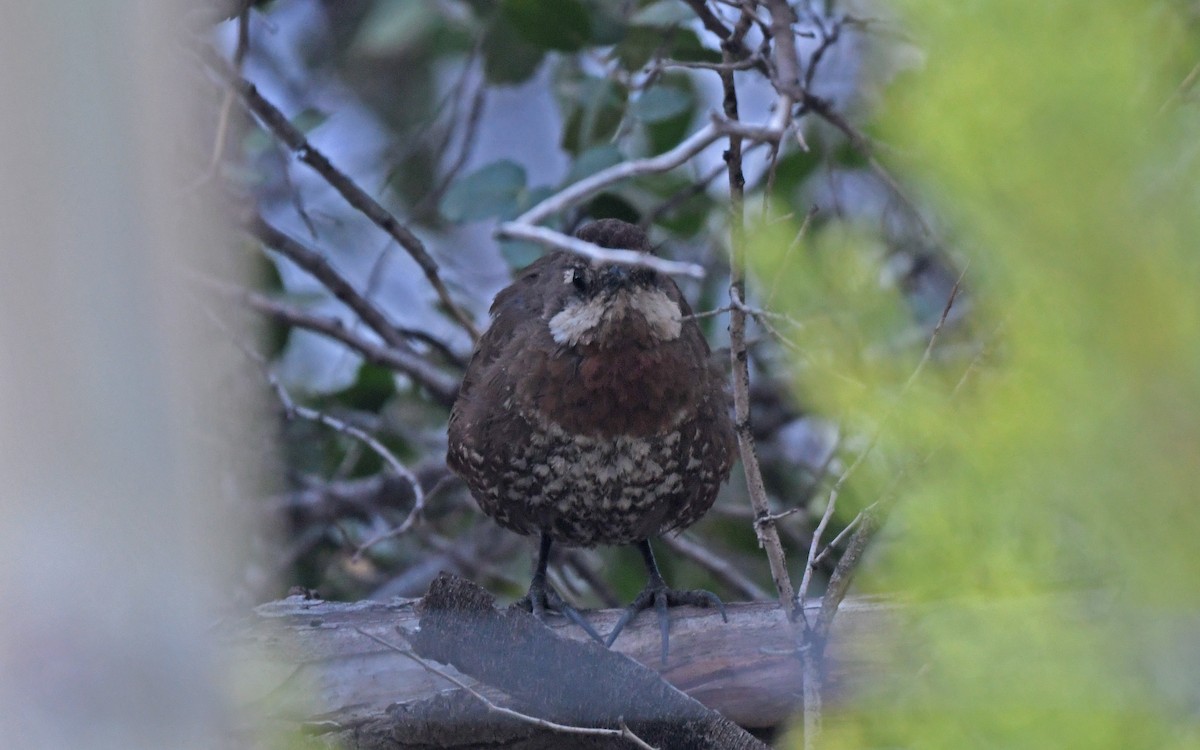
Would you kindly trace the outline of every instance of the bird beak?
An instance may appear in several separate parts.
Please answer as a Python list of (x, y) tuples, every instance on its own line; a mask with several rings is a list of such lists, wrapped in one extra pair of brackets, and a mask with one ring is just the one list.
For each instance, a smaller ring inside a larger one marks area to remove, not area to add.
[(614, 264), (607, 267), (603, 272), (602, 277), (603, 285), (607, 288), (616, 288), (624, 286), (628, 283), (632, 268), (628, 266), (619, 264)]

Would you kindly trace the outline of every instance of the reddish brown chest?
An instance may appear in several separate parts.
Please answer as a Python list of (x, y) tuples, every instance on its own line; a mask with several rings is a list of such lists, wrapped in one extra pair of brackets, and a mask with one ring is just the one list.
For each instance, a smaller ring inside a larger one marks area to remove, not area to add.
[(666, 433), (697, 404), (700, 385), (693, 368), (680, 361), (669, 346), (651, 349), (631, 348), (588, 351), (578, 355), (546, 359), (547, 379), (537, 384), (532, 400), (535, 410), (569, 431), (581, 434), (647, 436)]

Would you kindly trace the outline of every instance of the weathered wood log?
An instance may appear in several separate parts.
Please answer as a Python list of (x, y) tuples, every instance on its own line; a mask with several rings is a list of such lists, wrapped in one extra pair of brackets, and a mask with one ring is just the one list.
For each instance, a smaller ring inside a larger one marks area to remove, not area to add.
[[(453, 727), (475, 726), (475, 737), (503, 741), (495, 747), (533, 748), (546, 739), (531, 729), (490, 713), (478, 699), (363, 634), (368, 633), (405, 649), (422, 647), (420, 600), (344, 603), (306, 600), (298, 596), (258, 607), (253, 616), (223, 627), (245, 670), (254, 677), (255, 688), (243, 699), (264, 714), (318, 731), (332, 731), (350, 746), (414, 746), (469, 747), (463, 741), (470, 732), (452, 738)], [(745, 728), (779, 727), (797, 710), (801, 686), (801, 668), (791, 630), (776, 605), (768, 603), (730, 604), (728, 624), (710, 610), (684, 608), (672, 610), (671, 659), (665, 666), (660, 663), (661, 643), (656, 618), (645, 612), (619, 638), (613, 649), (661, 675), (666, 682)], [(886, 661), (885, 655), (862, 650), (863, 643), (880, 642), (863, 636), (885, 625), (889, 608), (873, 601), (851, 600), (844, 603), (827, 648), (826, 696), (835, 696)], [(472, 686), (498, 704), (536, 713), (537, 696), (515, 696), (447, 666), (441, 668)], [(555, 618), (553, 633), (577, 644), (592, 644), (578, 628)], [(587, 612), (587, 617), (601, 633), (608, 631), (620, 615), (620, 610)], [(486, 639), (473, 641), (470, 648), (495, 653), (505, 648)], [(466, 630), (447, 636), (445, 623), (436, 628), (445, 644), (466, 637)], [(579, 669), (574, 678), (584, 685), (597, 677)], [(580, 738), (571, 738), (580, 747), (606, 747)], [(424, 643), (431, 656), (438, 650), (437, 639)]]
[[(766, 750), (765, 746), (719, 713), (712, 711), (664, 681), (656, 672), (593, 641), (578, 641), (557, 637), (530, 614), (516, 607), (497, 612), (492, 596), (466, 580), (444, 574), (434, 581), (419, 607), (421, 627), (407, 636), (418, 655), (451, 665), (492, 687), (499, 688), (528, 709), (528, 713), (564, 725), (617, 729), (624, 723), (639, 737), (661, 750)], [(608, 744), (628, 747), (628, 741), (617, 737)]]

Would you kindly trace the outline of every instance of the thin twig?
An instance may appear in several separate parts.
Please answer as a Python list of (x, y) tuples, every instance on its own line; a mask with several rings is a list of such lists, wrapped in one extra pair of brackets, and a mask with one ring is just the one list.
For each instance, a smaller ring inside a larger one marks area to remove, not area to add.
[(368, 299), (335, 268), (323, 254), (309, 247), (273, 226), (257, 213), (253, 213), (242, 221), (242, 226), (245, 231), (268, 247), (280, 253), (315, 278), (339, 300), (348, 307), (384, 341), (395, 348), (404, 350), (409, 348), (408, 341), (380, 309)]
[(733, 563), (683, 535), (665, 535), (659, 538), (663, 544), (680, 555), (687, 558), (708, 572), (719, 581), (740, 596), (748, 600), (769, 600), (770, 594), (734, 566)]
[[(760, 467), (757, 458), (750, 421), (750, 385), (746, 339), (746, 314), (740, 306), (745, 294), (744, 180), (741, 161), (742, 139), (731, 133), (725, 159), (728, 166), (731, 205), (730, 270), (731, 275), (729, 293), (733, 307), (730, 314), (730, 351), (732, 371), (735, 420), (739, 449), (751, 504), (757, 518), (769, 517), (770, 509)], [(779, 534), (774, 524), (755, 524), (755, 530), (760, 546), (765, 549), (783, 613), (790, 623), (793, 591)], [(732, 121), (738, 118), (738, 104), (733, 72), (723, 71), (721, 75), (724, 91), (723, 104), (725, 116)], [(724, 61), (732, 61), (733, 53), (726, 48), (723, 53)]]
[(778, 141), (783, 130), (772, 124), (764, 126), (752, 126), (714, 116), (710, 122), (673, 148), (656, 156), (624, 162), (602, 170), (569, 186), (540, 202), (512, 221), (500, 225), (497, 233), (504, 237), (512, 225), (534, 225), (583, 201), (613, 184), (641, 175), (666, 172), (681, 165), (719, 139), (729, 136), (737, 136), (750, 140), (770, 142)]
[(798, 611), (802, 612), (804, 603), (811, 581), (817, 555), (824, 532), (830, 521), (835, 510), (838, 493), (834, 491), (829, 494), (825, 510), (813, 534), (809, 547), (808, 554), (800, 585), (796, 593), (796, 600)]
[[(215, 136), (209, 162), (205, 170), (189, 187), (195, 189), (205, 184), (217, 174), (226, 145), (233, 103), (236, 97), (235, 91), (230, 87), (225, 89), (219, 110)], [(245, 58), (249, 50), (249, 28), (250, 4), (248, 1), (237, 16), (237, 41), (233, 56), (233, 68), (240, 74), (243, 68)]]
[(360, 559), (364, 553), (372, 547), (384, 541), (398, 537), (408, 532), (419, 519), (419, 514), (423, 509), (428, 500), (448, 486), (452, 485), (454, 481), (452, 477), (446, 476), (441, 479), (429, 492), (419, 499), (419, 503), (422, 507), (418, 509), (415, 504), (412, 510), (400, 524), (385, 532), (379, 534), (358, 545), (354, 552), (352, 560), (356, 561)]
[[(831, 576), (817, 621), (812, 630), (819, 643), (823, 641), (836, 614), (837, 608), (844, 597), (858, 561), (878, 526), (888, 504), (883, 501), (895, 493), (890, 487), (882, 499), (863, 510), (854, 521), (858, 525)], [(965, 267), (951, 291), (938, 321), (933, 330), (920, 360), (906, 381), (898, 397), (898, 401), (908, 392), (930, 359), (933, 348), (954, 304), (966, 272)], [(898, 408), (898, 403), (884, 416), (866, 447), (834, 484), (830, 491), (831, 497), (838, 492), (876, 444), (886, 425)], [(967, 374), (972, 368), (968, 365)]]
[(714, 63), (698, 61), (684, 61), (669, 59), (660, 59), (656, 65), (663, 68), (673, 68), (671, 67), (719, 71), (740, 71), (756, 67), (760, 64), (761, 58), (754, 54), (743, 59), (730, 62)]
[(831, 540), (813, 561), (813, 565), (818, 565), (852, 533), (862, 521), (865, 513), (872, 512), (877, 503), (873, 503), (858, 513), (844, 529)]
[(359, 354), (367, 361), (406, 375), (429, 392), (435, 401), (445, 406), (452, 404), (457, 394), (458, 384), (456, 379), (434, 367), (414, 352), (381, 346), (354, 331), (336, 317), (313, 314), (259, 293), (198, 275), (199, 282), (282, 324), (315, 332), (340, 342)]
[(714, 34), (723, 41), (729, 39), (732, 33), (730, 29), (708, 8), (705, 0), (684, 0), (686, 2), (701, 21), (706, 29)]
[(406, 657), (431, 674), (440, 677), (464, 690), (477, 699), (491, 712), (547, 730), (577, 735), (622, 738), (627, 739), (643, 750), (656, 750), (648, 744), (629, 729), (622, 719), (618, 720), (620, 729), (616, 729), (581, 727), (561, 724), (519, 712), (496, 704), (469, 684), (449, 673), (433, 665), (409, 649), (403, 648), (355, 626), (354, 631), (388, 649)]
[(396, 456), (376, 438), (360, 428), (315, 409), (295, 404), (274, 375), (268, 372), (271, 384), (284, 406), (285, 415), (319, 423), (337, 432), (354, 438), (364, 443), (383, 460), (391, 470), (406, 480), (411, 486), (414, 496), (414, 503), (405, 519), (389, 536), (397, 536), (409, 530), (420, 518), (425, 508), (426, 497), (415, 474), (402, 464)]
[(499, 236), (533, 241), (553, 249), (565, 250), (603, 263), (616, 263), (646, 267), (668, 274), (676, 274), (702, 278), (705, 274), (704, 268), (698, 264), (666, 260), (643, 252), (629, 249), (616, 249), (604, 248), (594, 244), (545, 227), (513, 222), (501, 225), (497, 232)]

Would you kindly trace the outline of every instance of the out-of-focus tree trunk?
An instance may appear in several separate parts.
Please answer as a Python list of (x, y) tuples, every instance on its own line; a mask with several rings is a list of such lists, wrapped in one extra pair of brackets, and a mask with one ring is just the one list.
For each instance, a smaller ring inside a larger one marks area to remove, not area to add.
[(171, 1), (111, 2), (52, 1), (5, 4), (0, 31), (0, 597), (0, 746), (27, 748), (213, 748), (229, 720), (222, 668), (206, 633), (221, 578), (218, 564), (231, 558), (215, 497), (218, 483), (210, 465), (196, 394), (215, 358), (199, 337), (195, 305), (178, 286), (182, 268), (224, 239), (217, 223), (198, 214), (195, 194), (185, 191), (177, 158), (188, 122), (185, 91), (196, 82), (180, 75), (183, 30)]

